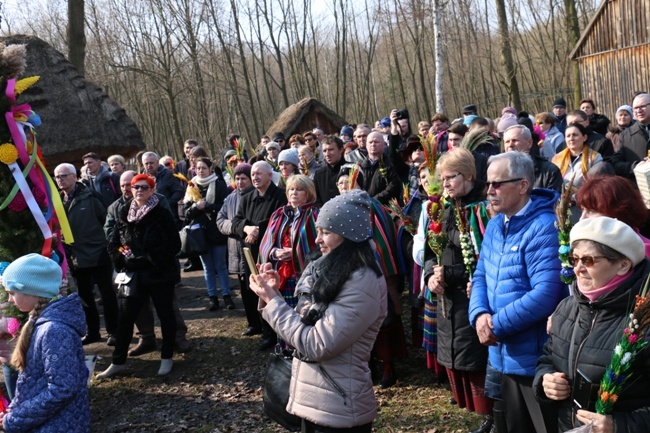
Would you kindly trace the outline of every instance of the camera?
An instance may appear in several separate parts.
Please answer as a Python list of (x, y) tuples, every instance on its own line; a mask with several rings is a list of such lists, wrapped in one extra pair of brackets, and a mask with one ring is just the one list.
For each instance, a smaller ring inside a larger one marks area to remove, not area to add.
[(404, 119), (409, 119), (409, 114), (407, 109), (401, 109), (396, 111), (396, 118), (397, 120)]

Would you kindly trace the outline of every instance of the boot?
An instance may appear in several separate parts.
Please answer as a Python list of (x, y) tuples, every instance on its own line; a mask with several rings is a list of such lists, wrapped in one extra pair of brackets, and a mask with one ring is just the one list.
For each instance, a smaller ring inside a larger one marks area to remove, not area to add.
[(158, 372), (158, 376), (163, 376), (168, 374), (171, 372), (173, 364), (173, 360), (171, 359), (161, 359), (161, 364)]
[(496, 433), (507, 433), (507, 426), (506, 419), (504, 411), (494, 409), (493, 412), (494, 423), (494, 427), (492, 431)]
[(396, 382), (396, 374), (392, 362), (388, 362), (384, 361), (384, 370), (382, 379), (380, 381), (380, 388), (384, 389), (392, 387)]
[(494, 420), (492, 415), (485, 415), (484, 418), (483, 422), (481, 424), (476, 430), (473, 430), (469, 433), (490, 433), (491, 430), (493, 425)]
[(219, 302), (217, 297), (215, 296), (210, 296), (209, 311), (215, 311), (219, 309)]
[(228, 310), (233, 310), (235, 309), (235, 305), (230, 295), (224, 295), (223, 298), (225, 306)]
[(119, 373), (124, 371), (126, 369), (126, 365), (122, 364), (123, 365), (110, 364), (110, 366), (104, 371), (96, 376), (96, 378), (101, 379), (108, 378), (113, 376)]

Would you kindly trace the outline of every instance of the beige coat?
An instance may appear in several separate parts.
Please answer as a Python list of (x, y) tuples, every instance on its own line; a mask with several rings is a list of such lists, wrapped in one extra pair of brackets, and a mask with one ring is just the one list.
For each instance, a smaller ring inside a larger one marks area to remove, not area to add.
[[(378, 413), (368, 363), (376, 337), (387, 311), (387, 291), (385, 278), (376, 276), (372, 270), (366, 268), (353, 273), (344, 285), (337, 298), (329, 304), (322, 317), (313, 327), (301, 323), (301, 315), (311, 307), (310, 296), (302, 296), (295, 310), (291, 309), (280, 296), (276, 296), (271, 302), (260, 310), (264, 318), (277, 333), (303, 355), (314, 362), (304, 362), (294, 357), (289, 401), (287, 407), (288, 412), (322, 426), (337, 428), (348, 428), (372, 422)], [(298, 284), (305, 283), (306, 273)]]

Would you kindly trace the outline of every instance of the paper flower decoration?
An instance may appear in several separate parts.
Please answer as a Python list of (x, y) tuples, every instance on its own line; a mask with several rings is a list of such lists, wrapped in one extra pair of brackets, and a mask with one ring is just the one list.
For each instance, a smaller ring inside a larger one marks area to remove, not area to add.
[(15, 163), (18, 158), (18, 152), (16, 148), (13, 144), (7, 143), (3, 143), (5, 144), (0, 145), (0, 162), (5, 163), (3, 164), (9, 165)]
[(9, 209), (15, 212), (20, 212), (26, 209), (27, 207), (27, 203), (24, 196), (22, 192), (18, 192), (12, 201), (8, 206)]

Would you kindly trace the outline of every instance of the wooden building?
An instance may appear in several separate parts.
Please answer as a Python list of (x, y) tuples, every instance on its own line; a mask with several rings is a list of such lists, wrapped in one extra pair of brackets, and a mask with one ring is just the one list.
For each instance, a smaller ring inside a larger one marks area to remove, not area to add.
[(569, 57), (573, 60), (579, 62), (582, 94), (584, 98), (592, 98), (596, 103), (598, 112), (606, 115), (614, 122), (615, 111), (620, 105), (631, 104), (634, 93), (638, 91), (650, 91), (650, 0), (604, 0), (583, 32), (579, 41)]

